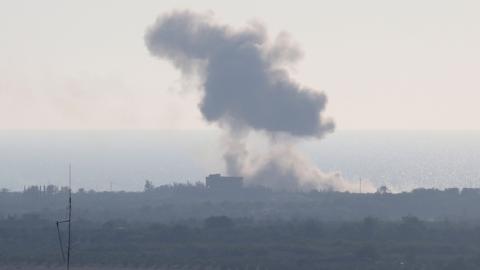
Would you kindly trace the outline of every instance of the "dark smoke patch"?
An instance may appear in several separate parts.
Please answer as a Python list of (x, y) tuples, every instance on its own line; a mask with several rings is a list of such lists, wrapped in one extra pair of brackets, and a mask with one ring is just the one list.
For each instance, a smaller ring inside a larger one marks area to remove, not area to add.
[[(280, 34), (272, 43), (268, 40), (265, 28), (257, 24), (240, 30), (217, 24), (208, 17), (185, 11), (171, 13), (160, 17), (148, 30), (145, 37), (147, 47), (152, 55), (168, 60), (188, 78), (191, 74), (198, 75), (201, 79), (202, 98), (199, 108), (204, 118), (226, 130), (224, 141), (226, 148), (223, 156), (228, 174), (245, 176), (247, 183), (253, 185), (261, 185), (280, 190), (299, 190), (322, 189), (352, 190), (352, 185), (337, 173), (324, 173), (303, 156), (296, 151), (294, 143), (303, 138), (319, 138), (334, 130), (334, 123), (321, 117), (328, 100), (323, 93), (302, 86), (291, 79), (286, 69), (300, 58), (302, 53), (286, 34)], [(259, 154), (258, 149), (248, 149), (248, 133), (267, 135), (267, 148)]]
[(299, 137), (321, 137), (334, 129), (334, 123), (321, 117), (327, 101), (326, 95), (301, 86), (291, 79), (284, 67), (297, 59), (301, 53), (283, 34), (269, 46), (264, 27), (257, 25), (241, 30), (234, 30), (226, 26), (215, 24), (210, 18), (188, 12), (175, 12), (159, 18), (146, 34), (146, 43), (149, 50), (155, 56), (169, 60), (185, 74), (189, 74), (196, 69), (201, 67), (203, 76), (203, 98), (199, 106), (203, 116), (207, 121), (219, 123), (233, 129), (250, 129), (272, 133), (284, 133)]

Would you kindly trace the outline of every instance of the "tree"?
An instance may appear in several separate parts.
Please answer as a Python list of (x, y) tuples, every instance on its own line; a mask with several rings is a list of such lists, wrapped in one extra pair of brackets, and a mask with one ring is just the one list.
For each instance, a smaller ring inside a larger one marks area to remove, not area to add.
[(382, 195), (390, 193), (390, 189), (389, 191), (388, 187), (384, 186), (382, 186), (378, 188), (376, 193)]
[(402, 217), (402, 221), (400, 225), (400, 234), (402, 238), (409, 237), (413, 237), (415, 238), (421, 235), (422, 235), (425, 230), (425, 225), (421, 220), (414, 216), (404, 216), (406, 217)]
[(153, 191), (155, 187), (154, 186), (152, 182), (148, 180), (145, 181), (144, 190), (146, 192)]

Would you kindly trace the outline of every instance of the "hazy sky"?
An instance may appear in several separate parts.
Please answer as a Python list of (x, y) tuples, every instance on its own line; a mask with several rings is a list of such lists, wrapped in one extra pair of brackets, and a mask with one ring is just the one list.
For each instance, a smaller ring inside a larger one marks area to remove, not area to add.
[(142, 128), (185, 129), (209, 127), (202, 121), (197, 105), (199, 97), (186, 89), (193, 86), (181, 82), (181, 75), (169, 63), (150, 56), (144, 44), (145, 31), (159, 15), (172, 10), (188, 8), (194, 11), (210, 13), (220, 22), (240, 27), (255, 21), (265, 24), (273, 38), (281, 31), (287, 31), (304, 51), (304, 57), (290, 74), (304, 85), (326, 92), (329, 98), (326, 115), (333, 117), (339, 129), (480, 129), (480, 77), (478, 73), (480, 69), (480, 1), (405, 0), (401, 1), (374, 0), (298, 1), (122, 1), (0, 0), (0, 129), (51, 129), (80, 128), (137, 129)]

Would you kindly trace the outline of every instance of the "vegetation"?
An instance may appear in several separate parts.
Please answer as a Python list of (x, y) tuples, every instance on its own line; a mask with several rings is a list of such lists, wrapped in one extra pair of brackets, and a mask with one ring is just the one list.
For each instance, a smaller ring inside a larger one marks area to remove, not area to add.
[[(145, 268), (157, 267), (183, 269), (401, 269), (478, 269), (480, 265), (480, 225), (471, 223), (454, 223), (446, 221), (426, 222), (412, 216), (405, 217), (398, 221), (383, 221), (370, 217), (360, 221), (349, 221), (323, 222), (319, 220), (275, 220), (258, 222), (251, 219), (234, 219), (224, 216), (216, 216), (201, 220), (187, 220), (173, 224), (147, 223), (130, 223), (124, 220), (113, 220), (100, 224), (86, 220), (77, 220), (74, 227), (73, 242), (73, 262), (75, 266), (99, 266)], [(37, 216), (26, 215), (19, 218), (8, 218), (0, 221), (0, 262), (4, 265), (17, 265), (26, 264), (53, 267), (62, 264), (54, 224)]]
[[(402, 217), (412, 215), (424, 220), (440, 221), (446, 219), (457, 221), (480, 221), (480, 189), (448, 189), (444, 190), (430, 189), (417, 189), (410, 192), (390, 193), (386, 187), (380, 188), (378, 192), (365, 194), (327, 191), (295, 192), (272, 191), (261, 187), (254, 187), (230, 190), (218, 190), (207, 188), (203, 183), (191, 184), (178, 184), (155, 187), (147, 181), (144, 192), (98, 192), (81, 189), (73, 194), (74, 217), (104, 222), (116, 219), (123, 219), (130, 222), (150, 222), (169, 223), (191, 218), (196, 219), (205, 219), (211, 216), (228, 216), (234, 218), (248, 217), (256, 220), (281, 219), (320, 219), (325, 221), (348, 220), (360, 220), (367, 216), (371, 216), (384, 220), (398, 220)], [(0, 192), (0, 218), (33, 213), (47, 219), (55, 220), (65, 216), (65, 208), (68, 188), (60, 188), (52, 186), (26, 188), (24, 192)]]
[[(333, 270), (354, 269), (436, 269), (480, 269), (480, 211), (476, 206), (480, 201), (479, 191), (470, 189), (427, 190), (421, 189), (406, 193), (392, 194), (386, 189), (374, 194), (361, 194), (330, 192), (275, 192), (260, 188), (249, 188), (238, 190), (211, 190), (201, 184), (154, 187), (150, 182), (143, 192), (98, 192), (81, 190), (74, 193), (73, 248), (73, 265), (80, 268), (151, 269), (329, 269)], [(28, 188), (23, 192), (0, 191), (0, 269), (58, 268), (62, 264), (55, 221), (64, 217), (68, 189), (53, 187)]]

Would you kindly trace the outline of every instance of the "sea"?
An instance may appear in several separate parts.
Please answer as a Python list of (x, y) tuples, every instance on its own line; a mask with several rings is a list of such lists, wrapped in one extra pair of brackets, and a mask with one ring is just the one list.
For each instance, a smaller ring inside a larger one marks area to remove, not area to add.
[[(141, 191), (147, 179), (156, 185), (204, 181), (206, 175), (213, 173), (224, 173), (224, 165), (222, 160), (225, 134), (218, 130), (5, 130), (0, 132), (0, 187), (18, 192), (31, 185), (67, 185), (68, 165), (72, 164), (73, 188), (93, 189), (100, 191)], [(354, 182), (367, 181), (378, 187), (385, 185), (394, 192), (408, 191), (417, 188), (435, 188), (442, 189), (452, 187), (480, 188), (480, 131), (402, 130), (339, 130), (320, 139), (297, 140), (296, 147), (318, 167), (325, 172), (340, 172), (344, 178)]]

